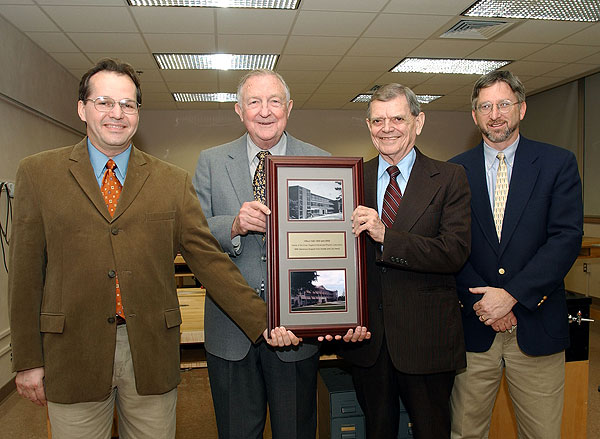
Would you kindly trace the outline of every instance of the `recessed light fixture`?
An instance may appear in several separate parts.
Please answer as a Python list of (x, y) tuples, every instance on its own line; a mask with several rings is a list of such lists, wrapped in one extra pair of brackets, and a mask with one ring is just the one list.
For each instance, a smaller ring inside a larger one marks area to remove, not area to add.
[(449, 59), (427, 58), (406, 58), (389, 71), (391, 72), (400, 72), (448, 74), (485, 74), (506, 65), (512, 61), (469, 59)]
[(165, 6), (186, 7), (206, 7), (229, 8), (283, 9), (297, 9), (299, 4), (300, 0), (127, 0), (131, 6), (154, 6), (161, 7)]
[(210, 70), (242, 70), (265, 69), (273, 69), (279, 56), (272, 54), (189, 54), (163, 53), (155, 53), (154, 56), (158, 64), (160, 69), (171, 69), (178, 70), (182, 69), (199, 70), (209, 69)]
[(498, 0), (479, 0), (462, 14), (466, 16), (513, 18), (553, 20), (595, 22), (600, 21), (600, 2), (597, 0), (520, 0), (516, 1)]
[(172, 94), (176, 102), (219, 102), (223, 103), (230, 102), (236, 102), (237, 98), (236, 93), (217, 93), (211, 92), (203, 93), (181, 92), (176, 92)]
[[(417, 100), (422, 104), (427, 104), (433, 101), (442, 97), (444, 95), (417, 95)], [(372, 94), (360, 94), (350, 101), (353, 103), (367, 103), (370, 101)]]

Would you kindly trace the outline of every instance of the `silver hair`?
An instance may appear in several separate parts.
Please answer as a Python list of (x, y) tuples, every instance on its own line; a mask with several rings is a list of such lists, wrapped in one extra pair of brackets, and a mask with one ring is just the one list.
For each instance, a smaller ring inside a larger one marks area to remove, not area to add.
[(242, 106), (242, 91), (243, 87), (248, 80), (253, 77), (258, 76), (275, 76), (281, 83), (284, 87), (286, 95), (286, 106), (290, 100), (290, 91), (288, 86), (282, 76), (278, 73), (272, 70), (266, 69), (257, 69), (251, 71), (243, 76), (240, 80), (238, 84), (237, 93), (237, 103)]
[(421, 111), (419, 102), (415, 93), (409, 88), (398, 83), (391, 83), (381, 87), (374, 92), (369, 102), (367, 110), (367, 116), (369, 120), (371, 116), (371, 103), (374, 101), (388, 102), (400, 96), (404, 96), (409, 104), (410, 112), (415, 117), (419, 115)]

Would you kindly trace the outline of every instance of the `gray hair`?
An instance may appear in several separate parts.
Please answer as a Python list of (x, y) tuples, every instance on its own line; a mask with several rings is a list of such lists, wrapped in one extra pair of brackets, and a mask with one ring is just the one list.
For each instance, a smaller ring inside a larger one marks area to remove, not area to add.
[(290, 91), (288, 86), (282, 76), (278, 73), (272, 70), (266, 69), (257, 69), (251, 71), (243, 76), (240, 80), (238, 84), (237, 93), (237, 103), (242, 106), (242, 91), (243, 87), (248, 80), (253, 77), (258, 76), (273, 76), (277, 78), (281, 83), (285, 89), (286, 97), (286, 106), (290, 100)]
[(480, 77), (474, 85), (471, 98), (472, 105), (472, 109), (476, 110), (478, 97), (481, 89), (489, 87), (498, 82), (503, 82), (507, 84), (515, 94), (519, 103), (524, 102), (525, 100), (525, 88), (524, 86), (517, 76), (513, 75), (510, 71), (502, 70), (495, 70)]
[(379, 88), (372, 95), (367, 108), (367, 118), (370, 119), (371, 115), (371, 103), (374, 101), (388, 102), (400, 96), (404, 96), (409, 104), (410, 112), (415, 117), (419, 115), (421, 111), (419, 102), (415, 93), (409, 88), (398, 83), (390, 83)]

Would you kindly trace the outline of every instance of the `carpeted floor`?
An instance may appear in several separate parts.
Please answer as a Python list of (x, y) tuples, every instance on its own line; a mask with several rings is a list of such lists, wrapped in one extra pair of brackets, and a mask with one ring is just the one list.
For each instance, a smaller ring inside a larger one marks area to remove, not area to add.
[[(215, 439), (217, 434), (207, 372), (206, 368), (186, 370), (182, 374), (182, 381), (178, 393), (177, 422), (177, 439)], [(0, 437), (15, 439), (47, 439), (45, 408), (38, 407), (13, 393), (0, 404)], [(590, 354), (587, 438), (600, 438), (600, 394), (597, 389), (600, 384), (600, 321), (591, 325), (590, 334)], [(271, 439), (268, 430), (265, 434), (265, 439)]]

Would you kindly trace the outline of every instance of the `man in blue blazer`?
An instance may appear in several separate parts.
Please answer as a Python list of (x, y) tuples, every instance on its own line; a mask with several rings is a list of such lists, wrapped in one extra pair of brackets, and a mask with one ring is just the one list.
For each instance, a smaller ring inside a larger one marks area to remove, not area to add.
[(570, 151), (527, 139), (519, 135), (519, 124), (526, 112), (525, 91), (519, 79), (507, 71), (495, 71), (481, 77), (475, 84), (472, 96), (472, 117), (484, 137), (482, 144), (450, 160), (464, 166), (471, 187), (472, 235), (471, 256), (456, 278), (461, 305), (467, 352), (467, 369), (456, 377), (452, 397), (452, 438), (487, 438), (495, 399), (504, 369), (518, 424), (519, 437), (552, 439), (560, 437), (564, 387), (564, 350), (569, 344), (566, 298), (563, 280), (577, 256), (581, 245), (583, 214), (581, 184), (575, 157)]
[[(267, 218), (270, 211), (253, 188), (253, 178), (263, 165), (259, 157), (265, 150), (274, 155), (307, 156), (322, 156), (330, 154), (312, 145), (300, 141), (284, 131), (293, 105), (287, 85), (279, 74), (269, 70), (254, 70), (240, 80), (235, 109), (248, 132), (237, 140), (201, 152), (193, 182), (211, 231), (225, 251), (240, 270), (247, 282), (264, 301), (267, 288), (267, 260), (264, 236)], [(207, 297), (205, 308), (205, 344), (211, 388), (220, 438), (262, 438), (268, 402), (273, 439), (315, 438), (316, 430), (316, 385), (319, 355), (317, 342), (308, 342), (283, 350), (272, 349), (264, 343), (254, 344), (213, 300)], [(345, 339), (356, 341), (368, 335), (365, 327), (357, 331), (349, 331)]]

